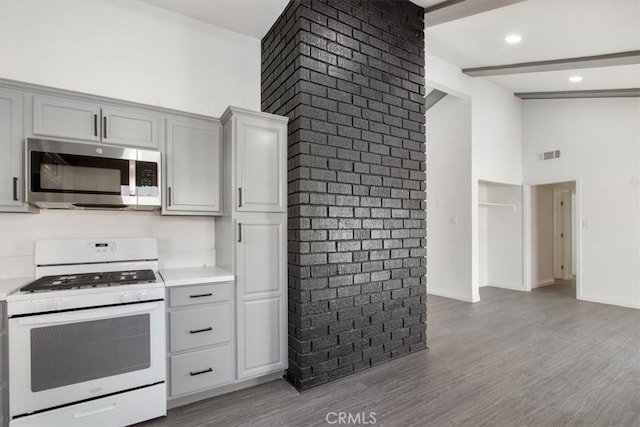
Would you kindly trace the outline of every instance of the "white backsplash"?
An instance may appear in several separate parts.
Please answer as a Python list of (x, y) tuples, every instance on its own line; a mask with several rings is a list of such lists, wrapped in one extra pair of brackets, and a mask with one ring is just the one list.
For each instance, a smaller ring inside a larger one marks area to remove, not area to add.
[(16, 277), (31, 277), (34, 273), (34, 253), (35, 241), (40, 239), (83, 238), (154, 237), (158, 238), (160, 268), (198, 267), (215, 265), (215, 219), (211, 217), (175, 216), (161, 216), (159, 212), (52, 210), (45, 209), (36, 214), (0, 214), (0, 279)]

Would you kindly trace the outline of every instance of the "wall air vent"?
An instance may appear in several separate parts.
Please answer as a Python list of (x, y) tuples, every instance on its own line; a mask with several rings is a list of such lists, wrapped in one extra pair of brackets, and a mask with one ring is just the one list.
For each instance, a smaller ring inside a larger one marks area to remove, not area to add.
[(554, 151), (549, 151), (541, 153), (538, 153), (537, 157), (539, 162), (540, 161), (556, 159), (560, 158), (560, 150), (552, 150)]

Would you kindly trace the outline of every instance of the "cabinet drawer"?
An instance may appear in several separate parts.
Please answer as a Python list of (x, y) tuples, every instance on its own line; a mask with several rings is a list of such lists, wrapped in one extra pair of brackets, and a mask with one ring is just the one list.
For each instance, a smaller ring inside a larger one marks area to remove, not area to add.
[(222, 304), (222, 305), (202, 307), (179, 311), (170, 312), (170, 351), (173, 352), (225, 342), (230, 340), (231, 335), (232, 313), (230, 304)]
[(233, 378), (233, 367), (232, 350), (231, 346), (223, 347), (199, 351), (177, 356), (170, 357), (170, 378), (171, 382), (170, 387), (171, 396), (176, 396), (187, 393), (209, 388), (231, 382)]
[(175, 307), (193, 305), (214, 302), (230, 300), (232, 295), (232, 282), (226, 282), (224, 283), (214, 283), (191, 286), (169, 288), (169, 302), (171, 307)]

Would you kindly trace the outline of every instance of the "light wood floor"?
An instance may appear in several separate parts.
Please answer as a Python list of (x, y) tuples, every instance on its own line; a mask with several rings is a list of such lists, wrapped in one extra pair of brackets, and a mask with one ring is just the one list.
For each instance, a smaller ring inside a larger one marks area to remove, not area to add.
[(328, 412), (376, 413), (377, 425), (398, 426), (640, 426), (640, 311), (575, 300), (575, 294), (560, 285), (551, 285), (528, 293), (491, 288), (481, 288), (481, 303), (471, 304), (434, 296), (428, 296), (428, 349), (299, 394), (285, 382), (281, 380), (171, 410), (166, 418), (147, 422), (144, 426), (328, 426), (325, 417)]

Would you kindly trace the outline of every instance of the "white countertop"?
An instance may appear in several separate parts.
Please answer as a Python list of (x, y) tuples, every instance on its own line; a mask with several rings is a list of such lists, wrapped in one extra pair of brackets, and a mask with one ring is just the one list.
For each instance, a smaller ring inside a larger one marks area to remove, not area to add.
[(233, 274), (221, 268), (213, 266), (213, 267), (182, 268), (170, 269), (161, 269), (160, 274), (165, 282), (165, 286), (168, 287), (220, 282), (233, 281), (235, 278)]
[(25, 285), (34, 280), (31, 276), (26, 278), (14, 278), (0, 279), (0, 301), (4, 301), (8, 295), (17, 289), (24, 285)]

